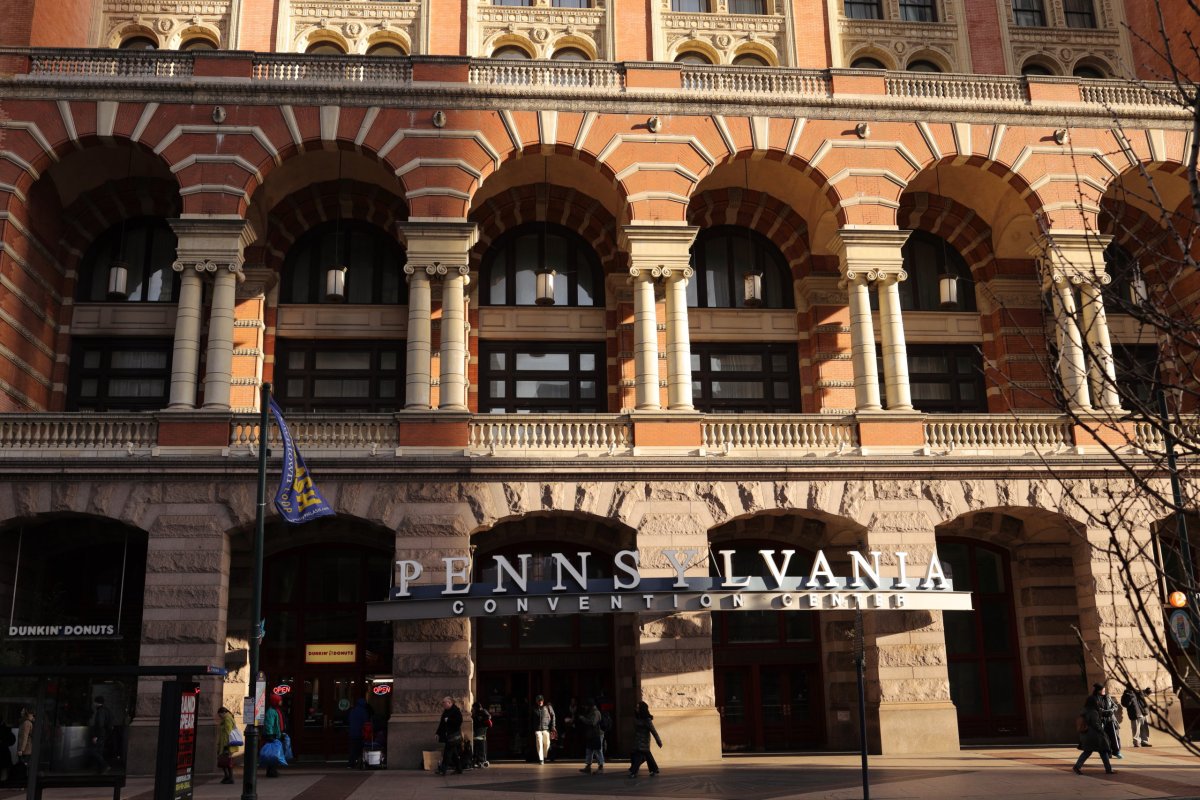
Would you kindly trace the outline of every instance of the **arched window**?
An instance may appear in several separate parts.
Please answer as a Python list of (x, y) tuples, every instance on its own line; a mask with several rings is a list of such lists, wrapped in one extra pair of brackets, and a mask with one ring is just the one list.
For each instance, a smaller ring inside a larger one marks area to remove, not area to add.
[(695, 51), (682, 51), (675, 59), (675, 63), (691, 64), (711, 65), (711, 60), (702, 53)]
[(407, 302), (407, 286), (402, 268), (406, 262), (406, 254), (398, 242), (376, 226), (352, 220), (336, 220), (321, 224), (306, 233), (290, 249), (284, 263), (281, 303), (318, 303), (339, 301), (327, 297), (328, 270), (345, 267), (344, 300), (353, 304), (402, 304)]
[[(81, 265), (77, 299), (83, 301), (174, 302), (177, 298), (178, 276), (171, 267), (176, 257), (177, 238), (167, 223), (161, 218), (141, 217), (111, 227), (96, 240), (86, 254)], [(113, 271), (124, 269), (124, 280), (114, 279)]]
[(389, 57), (405, 57), (407, 54), (401, 46), (395, 43), (385, 41), (373, 45), (369, 47), (366, 53), (367, 55)]
[(119, 49), (140, 51), (157, 49), (157, 43), (149, 37), (141, 36), (133, 36), (123, 40), (120, 45)]
[(1108, 77), (1102, 70), (1096, 67), (1087, 65), (1079, 65), (1073, 71), (1073, 75), (1078, 78), (1087, 79), (1103, 79)]
[(851, 65), (851, 68), (858, 69), (878, 69), (882, 70), (887, 68), (883, 63), (876, 59), (868, 57), (862, 57), (854, 60)]
[[(903, 268), (908, 275), (907, 279), (898, 284), (902, 309), (916, 311), (976, 311), (974, 282), (969, 267), (956, 249), (942, 238), (923, 231), (913, 231), (902, 248)], [(940, 281), (944, 277), (956, 278), (955, 292), (957, 299), (953, 305), (943, 303)]]
[(1111, 280), (1102, 287), (1105, 308), (1110, 313), (1127, 313), (1133, 305), (1140, 304), (1148, 299), (1139, 264), (1125, 248), (1115, 242), (1111, 242), (1104, 251), (1105, 273)]
[(590, 59), (587, 53), (578, 48), (572, 47), (565, 47), (554, 52), (551, 60), (562, 61), (589, 61)]
[(213, 51), (218, 49), (217, 44), (208, 38), (202, 37), (194, 37), (183, 42), (179, 49), (183, 51)]
[(1039, 62), (1029, 62), (1024, 65), (1021, 70), (1022, 74), (1026, 76), (1050, 76), (1054, 74), (1053, 70), (1049, 67)]
[(733, 60), (733, 65), (738, 66), (763, 67), (769, 66), (769, 63), (762, 57), (756, 54), (750, 53), (746, 53), (738, 56)]
[(907, 70), (911, 71), (931, 73), (939, 73), (943, 71), (938, 65), (931, 61), (925, 60), (915, 60), (908, 65)]
[(689, 306), (705, 308), (745, 308), (746, 274), (761, 276), (761, 308), (794, 308), (793, 289), (790, 270), (778, 248), (767, 238), (747, 228), (736, 226), (718, 226), (701, 232), (692, 248), (692, 265), (696, 274), (687, 286)]
[(517, 60), (529, 60), (530, 56), (523, 48), (513, 45), (507, 45), (494, 50), (491, 57), (496, 59)]
[(305, 52), (308, 54), (321, 55), (344, 55), (345, 51), (336, 43), (329, 41), (320, 41), (309, 45)]
[(538, 271), (554, 270), (554, 306), (590, 306), (603, 305), (603, 274), (598, 258), (590, 245), (576, 233), (560, 225), (531, 223), (508, 232), (495, 242), (484, 257), (483, 270), (482, 302), (487, 305), (534, 305), (537, 301)]

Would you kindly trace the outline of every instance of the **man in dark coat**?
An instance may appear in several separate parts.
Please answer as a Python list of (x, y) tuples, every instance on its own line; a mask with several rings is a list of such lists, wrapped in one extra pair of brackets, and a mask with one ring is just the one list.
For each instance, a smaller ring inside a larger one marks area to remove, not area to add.
[(88, 751), (89, 761), (95, 765), (98, 773), (102, 774), (107, 772), (110, 768), (106, 757), (108, 741), (113, 729), (113, 722), (111, 712), (106, 708), (104, 698), (97, 695), (94, 699), (94, 710), (89, 723), (89, 733), (90, 743)]
[(1098, 709), (1101, 719), (1103, 729), (1108, 739), (1110, 747), (1110, 754), (1115, 758), (1122, 759), (1119, 728), (1117, 717), (1119, 706), (1107, 693), (1107, 689), (1104, 684), (1096, 683), (1093, 687), (1093, 694), (1097, 699)]
[(371, 714), (365, 699), (359, 698), (350, 712), (348, 720), (349, 754), (347, 768), (355, 768), (361, 766), (362, 762), (364, 741), (363, 731), (365, 725), (369, 722)]
[(437, 770), (439, 775), (444, 775), (452, 766), (456, 775), (463, 773), (461, 762), (462, 736), (461, 729), (463, 718), (461, 711), (456, 705), (452, 697), (447, 696), (442, 699), (443, 710), (437, 730), (436, 739), (444, 744), (443, 757), (441, 765)]
[(1082, 716), (1086, 724), (1086, 729), (1080, 733), (1080, 742), (1077, 748), (1083, 752), (1073, 767), (1073, 771), (1077, 774), (1082, 774), (1082, 766), (1094, 752), (1098, 752), (1107, 774), (1114, 774), (1109, 757), (1109, 745), (1108, 738), (1103, 730), (1097, 695), (1093, 694), (1088, 697), (1083, 711)]
[(1125, 689), (1121, 699), (1121, 704), (1125, 710), (1130, 722), (1132, 734), (1131, 739), (1134, 747), (1151, 746), (1148, 739), (1147, 710), (1146, 696), (1132, 685)]

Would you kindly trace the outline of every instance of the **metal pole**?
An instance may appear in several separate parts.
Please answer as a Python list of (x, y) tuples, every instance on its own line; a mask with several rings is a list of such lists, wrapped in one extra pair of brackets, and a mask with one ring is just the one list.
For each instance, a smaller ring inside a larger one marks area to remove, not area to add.
[(1189, 604), (1197, 601), (1195, 594), (1196, 590), (1186, 518), (1176, 458), (1176, 440), (1171, 423), (1164, 390), (1161, 385), (1157, 389), (1160, 420), (1163, 427), (1164, 446), (1172, 493), (1172, 497), (1175, 510), (1177, 533), (1181, 561), (1188, 584)]
[[(252, 588), (252, 631), (249, 644), (249, 685), (247, 695), (251, 700), (250, 707), (255, 709), (260, 659), (263, 560), (266, 494), (266, 473), (269, 436), (269, 418), (268, 413), (271, 384), (263, 381), (260, 388), (260, 405), (258, 455), (257, 497), (254, 546), (254, 568)], [(257, 777), (259, 730), (254, 717), (246, 722), (244, 767), (242, 800), (257, 800)]]
[(859, 712), (861, 765), (863, 794), (863, 800), (870, 800), (866, 704), (865, 683), (865, 644), (863, 626), (863, 615), (860, 607), (856, 612), (856, 629), (857, 635), (855, 659), (856, 664)]

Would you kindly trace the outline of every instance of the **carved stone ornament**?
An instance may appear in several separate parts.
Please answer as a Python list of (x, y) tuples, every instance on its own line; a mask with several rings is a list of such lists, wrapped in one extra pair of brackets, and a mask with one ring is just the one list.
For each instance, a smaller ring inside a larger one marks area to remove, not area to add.
[(969, 71), (969, 64), (965, 64), (960, 45), (960, 31), (956, 22), (919, 23), (902, 21), (898, 19), (866, 20), (839, 18), (837, 22), (840, 33), (844, 63), (848, 65), (859, 55), (866, 52), (890, 51), (898, 56), (896, 63), (888, 65), (902, 70), (906, 65), (902, 57), (918, 50), (928, 50), (947, 62), (950, 71)]
[(788, 61), (789, 48), (786, 41), (785, 20), (782, 11), (782, 3), (775, 3), (776, 11), (770, 14), (743, 14), (675, 12), (665, 8), (661, 15), (661, 41), (666, 42), (666, 51), (662, 57), (670, 59), (677, 55), (676, 49), (685, 41), (712, 41), (718, 49), (724, 51), (723, 63), (731, 63), (736, 54), (736, 44), (741, 40), (752, 41), (774, 52), (780, 60), (779, 66), (791, 66)]
[(601, 4), (595, 3), (593, 8), (570, 9), (547, 6), (496, 6), (481, 3), (477, 8), (472, 25), (472, 47), (476, 49), (475, 55), (482, 56), (489, 52), (498, 36), (504, 34), (522, 36), (547, 48), (546, 56), (550, 55), (549, 50), (559, 47), (555, 42), (564, 37), (590, 42), (591, 46), (599, 60), (606, 60), (610, 57), (603, 47), (609, 36), (606, 32), (607, 12)]
[(532, 30), (532, 38), (539, 43), (545, 43), (549, 38), (550, 34), (549, 30), (543, 27), (537, 27)]
[(349, 40), (350, 53), (364, 53), (372, 43), (371, 36), (384, 29), (395, 34), (404, 44), (419, 41), (418, 20), (421, 4), (413, 2), (398, 3), (385, 0), (347, 0), (317, 3), (310, 0), (292, 0), (289, 11), (290, 39), (298, 49), (303, 49), (306, 39), (305, 32), (315, 27), (332, 28), (343, 31)]
[(723, 49), (728, 48), (732, 43), (732, 37), (727, 34), (719, 34), (715, 39), (717, 46)]
[(239, 274), (242, 266), (240, 262), (220, 262), (209, 259), (186, 260), (182, 259), (174, 261), (171, 268), (178, 273), (193, 269), (200, 273), (214, 273), (220, 270), (226, 270)]
[(156, 28), (162, 33), (169, 33), (175, 26), (175, 21), (169, 18), (160, 18), (157, 23)]
[(174, 3), (165, 3), (154, 0), (103, 0), (101, 8), (101, 23), (98, 29), (97, 40), (90, 42), (91, 47), (116, 47), (130, 33), (133, 26), (148, 28), (158, 39), (158, 44), (162, 49), (179, 47), (181, 37), (188, 28), (205, 28), (219, 37), (218, 45), (223, 46), (228, 39), (230, 0), (185, 0)]

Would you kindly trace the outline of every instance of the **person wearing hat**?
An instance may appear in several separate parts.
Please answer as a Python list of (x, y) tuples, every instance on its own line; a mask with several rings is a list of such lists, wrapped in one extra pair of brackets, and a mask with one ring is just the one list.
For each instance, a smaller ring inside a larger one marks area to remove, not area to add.
[(536, 752), (539, 765), (544, 763), (549, 754), (551, 741), (557, 736), (555, 712), (552, 707), (545, 702), (544, 695), (536, 695), (532, 716)]
[(1118, 716), (1120, 707), (1115, 700), (1108, 696), (1106, 686), (1101, 683), (1094, 683), (1092, 694), (1097, 700), (1097, 707), (1100, 717), (1102, 729), (1108, 740), (1110, 753), (1113, 758), (1123, 759), (1120, 742)]

